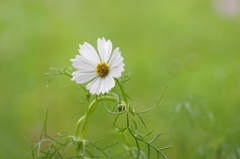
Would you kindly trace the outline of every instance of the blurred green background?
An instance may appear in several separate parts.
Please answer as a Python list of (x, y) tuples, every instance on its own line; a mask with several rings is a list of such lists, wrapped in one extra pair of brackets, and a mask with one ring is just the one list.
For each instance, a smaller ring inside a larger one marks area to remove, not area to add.
[[(0, 0), (0, 67), (1, 71), (0, 112), (0, 159), (29, 158), (24, 156), (31, 148), (26, 138), (33, 143), (38, 143), (47, 108), (49, 112), (47, 129), (49, 135), (53, 135), (59, 132), (73, 134), (76, 122), (85, 110), (84, 105), (78, 102), (83, 99), (82, 92), (71, 86), (77, 85), (66, 76), (60, 76), (54, 79), (47, 89), (46, 85), (50, 76), (44, 73), (55, 72), (49, 68), (64, 68), (72, 65), (70, 60), (78, 54), (78, 45), (87, 42), (96, 47), (97, 38), (102, 37), (109, 39), (113, 42), (113, 48), (120, 47), (125, 64), (125, 75), (131, 71), (132, 79), (126, 83), (125, 87), (133, 99), (138, 99), (137, 111), (145, 110), (155, 104), (165, 87), (169, 86), (160, 104), (152, 111), (142, 116), (149, 128), (156, 134), (160, 131), (164, 133), (155, 144), (160, 147), (171, 145), (174, 146), (164, 152), (169, 159), (185, 159), (200, 158), (204, 159), (223, 158), (235, 159), (240, 158), (240, 31), (240, 0), (181, 0), (155, 0), (151, 1), (141, 0), (123, 0), (119, 1), (105, 0), (14, 0)], [(113, 116), (109, 115), (100, 105), (90, 120), (89, 137), (94, 138), (96, 134), (102, 137), (111, 130), (111, 123)], [(135, 105), (136, 100), (130, 104)]]

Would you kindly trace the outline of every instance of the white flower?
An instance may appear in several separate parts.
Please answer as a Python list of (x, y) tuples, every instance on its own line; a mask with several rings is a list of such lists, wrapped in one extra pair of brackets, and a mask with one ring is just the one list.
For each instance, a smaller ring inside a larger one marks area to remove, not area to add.
[(106, 93), (110, 91), (115, 85), (115, 81), (114, 78), (118, 78), (121, 77), (121, 74), (124, 70), (123, 66), (124, 68), (123, 58), (120, 52), (119, 53), (119, 48), (116, 48), (112, 53), (112, 43), (110, 40), (106, 41), (105, 38), (101, 38), (103, 39), (98, 38), (97, 42), (98, 52), (95, 50), (93, 46), (85, 42), (83, 45), (78, 45), (80, 46), (79, 53), (82, 55), (76, 55), (76, 59), (71, 59), (72, 65), (78, 71), (76, 71), (72, 73), (73, 77), (71, 80), (77, 82), (75, 83), (82, 84), (91, 81), (86, 87), (90, 92), (90, 93), (99, 95), (101, 93)]

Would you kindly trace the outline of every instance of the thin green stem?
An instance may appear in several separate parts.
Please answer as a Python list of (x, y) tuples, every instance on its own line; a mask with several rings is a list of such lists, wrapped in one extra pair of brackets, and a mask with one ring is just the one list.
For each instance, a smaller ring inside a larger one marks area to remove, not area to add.
[[(98, 102), (101, 101), (107, 100), (110, 101), (117, 102), (117, 99), (110, 96), (105, 96), (101, 97), (97, 97), (89, 104), (88, 109), (88, 116), (93, 113), (96, 108)], [(79, 137), (78, 134), (79, 134), (79, 130), (80, 126), (85, 119), (86, 118), (86, 114), (80, 118), (77, 122), (75, 129), (75, 137)]]
[(86, 107), (85, 118), (82, 131), (80, 137), (82, 139), (84, 139), (86, 135), (88, 127), (88, 123), (89, 111), (89, 101), (90, 95), (87, 95), (86, 103)]
[(126, 95), (119, 81), (117, 80), (119, 79), (115, 79), (115, 80), (119, 87), (122, 93), (124, 100), (128, 107), (128, 100)]
[[(78, 146), (76, 150), (78, 155), (83, 155), (85, 151), (85, 139), (84, 141), (87, 132), (88, 126), (88, 121), (89, 115), (93, 113), (96, 108), (98, 102), (103, 100), (114, 101), (112, 102), (117, 102), (117, 99), (110, 96), (98, 97), (96, 95), (96, 97), (89, 105), (89, 101), (90, 95), (87, 95), (86, 106), (86, 110), (85, 115), (81, 117), (78, 121), (76, 125), (75, 132), (75, 136), (79, 142), (77, 144)], [(79, 128), (81, 124), (82, 122), (83, 124), (82, 130), (80, 134), (81, 135), (77, 135), (79, 134)]]
[(75, 135), (73, 136), (78, 137), (79, 132), (79, 128), (81, 124), (84, 120), (85, 119), (85, 115), (81, 117), (77, 122), (75, 129)]

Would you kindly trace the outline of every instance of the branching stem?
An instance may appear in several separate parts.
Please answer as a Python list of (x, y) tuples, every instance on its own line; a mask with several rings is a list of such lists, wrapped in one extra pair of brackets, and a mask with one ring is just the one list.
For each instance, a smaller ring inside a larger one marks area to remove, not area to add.
[[(87, 109), (88, 113), (87, 116), (88, 114), (88, 116), (92, 114), (96, 108), (98, 102), (106, 100), (108, 101), (117, 102), (117, 99), (110, 96), (102, 96), (100, 97), (95, 98), (90, 104), (89, 104)], [(79, 130), (80, 126), (85, 119), (86, 118), (86, 114), (80, 118), (77, 122), (75, 130), (75, 137), (80, 137), (79, 134)]]

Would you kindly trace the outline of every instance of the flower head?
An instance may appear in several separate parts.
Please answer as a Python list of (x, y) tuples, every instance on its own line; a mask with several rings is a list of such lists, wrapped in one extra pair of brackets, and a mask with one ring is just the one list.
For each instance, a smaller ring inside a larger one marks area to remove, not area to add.
[(80, 47), (79, 51), (80, 55), (76, 55), (76, 59), (71, 59), (72, 65), (77, 71), (76, 71), (72, 73), (73, 77), (71, 80), (77, 82), (75, 83), (82, 84), (91, 81), (91, 82), (87, 84), (86, 88), (90, 91), (90, 93), (99, 95), (101, 93), (106, 93), (110, 91), (115, 85), (115, 83), (114, 78), (118, 78), (121, 77), (121, 74), (124, 70), (123, 66), (124, 68), (123, 58), (120, 52), (119, 53), (119, 48), (116, 48), (112, 53), (112, 43), (110, 40), (106, 41), (105, 38), (100, 39), (99, 37), (97, 41), (98, 52), (95, 50), (93, 46), (85, 42), (83, 45), (79, 45)]

